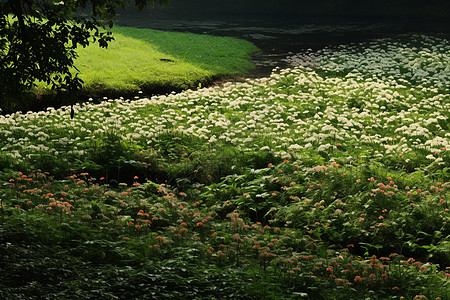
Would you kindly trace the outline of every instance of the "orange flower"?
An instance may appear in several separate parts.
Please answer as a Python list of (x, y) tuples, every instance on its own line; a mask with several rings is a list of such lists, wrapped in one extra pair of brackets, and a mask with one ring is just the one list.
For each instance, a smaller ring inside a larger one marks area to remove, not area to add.
[(354, 281), (355, 282), (362, 282), (363, 280), (363, 278), (359, 276), (355, 276)]

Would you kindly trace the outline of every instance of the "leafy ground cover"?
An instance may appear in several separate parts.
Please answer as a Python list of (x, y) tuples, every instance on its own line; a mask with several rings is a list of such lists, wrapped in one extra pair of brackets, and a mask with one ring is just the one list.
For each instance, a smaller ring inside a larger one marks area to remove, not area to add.
[(73, 120), (67, 107), (34, 113), (16, 113), (0, 117), (0, 151), (2, 222), (0, 234), (0, 298), (88, 298), (93, 296), (108, 299), (134, 298), (149, 299), (448, 299), (450, 274), (449, 149), (449, 80), (450, 42), (443, 37), (411, 36), (409, 42), (387, 40), (292, 56), (289, 61), (298, 66), (283, 70), (276, 69), (270, 77), (147, 99), (111, 99), (96, 105), (87, 103), (76, 105)]

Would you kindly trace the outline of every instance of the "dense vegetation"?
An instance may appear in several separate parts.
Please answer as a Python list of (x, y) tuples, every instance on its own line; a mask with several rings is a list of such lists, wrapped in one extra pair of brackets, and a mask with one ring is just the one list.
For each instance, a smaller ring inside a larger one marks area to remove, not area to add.
[(73, 120), (67, 107), (34, 113), (16, 113), (0, 117), (1, 222), (0, 241), (0, 299), (75, 299), (95, 297), (105, 299), (396, 299), (449, 299), (450, 235), (449, 75), (450, 41), (441, 37), (411, 36), (408, 43), (386, 40), (316, 52), (307, 51), (288, 60), (295, 66), (285, 70), (276, 69), (270, 77), (134, 101), (113, 99), (97, 104), (76, 104)]

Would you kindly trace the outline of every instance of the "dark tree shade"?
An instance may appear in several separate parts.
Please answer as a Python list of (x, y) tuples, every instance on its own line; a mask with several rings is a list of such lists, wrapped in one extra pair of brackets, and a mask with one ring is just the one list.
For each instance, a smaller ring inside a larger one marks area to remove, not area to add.
[(64, 1), (54, 0), (0, 0), (0, 106), (11, 105), (34, 86), (36, 81), (42, 81), (48, 84), (56, 91), (73, 93), (81, 88), (83, 81), (77, 76), (76, 69), (73, 64), (77, 56), (75, 49), (79, 46), (85, 47), (91, 43), (97, 42), (100, 47), (106, 47), (113, 38), (110, 30), (117, 12), (117, 7), (124, 7), (132, 2), (139, 8), (143, 8), (147, 3), (153, 4), (167, 2), (167, 0), (69, 0)]

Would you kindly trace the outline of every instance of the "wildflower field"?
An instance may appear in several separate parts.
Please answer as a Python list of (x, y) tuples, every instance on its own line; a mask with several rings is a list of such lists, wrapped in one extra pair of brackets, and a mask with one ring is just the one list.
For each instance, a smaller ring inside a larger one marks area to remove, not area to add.
[(73, 120), (68, 107), (0, 116), (0, 191), (1, 207), (0, 248), (0, 299), (9, 299), (323, 299), (450, 299), (450, 40), (443, 36), (414, 35), (402, 40), (388, 39), (319, 50), (307, 50), (288, 58), (293, 68), (276, 70), (268, 77), (144, 99), (108, 99), (99, 104), (77, 104)]

